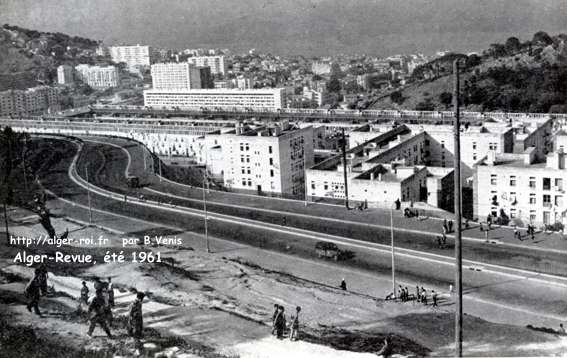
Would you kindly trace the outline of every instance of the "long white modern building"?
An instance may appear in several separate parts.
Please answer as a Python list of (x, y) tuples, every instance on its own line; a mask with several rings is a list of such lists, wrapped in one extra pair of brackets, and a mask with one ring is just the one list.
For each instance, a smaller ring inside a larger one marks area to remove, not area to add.
[(119, 78), (119, 74), (118, 69), (114, 66), (93, 66), (85, 64), (81, 64), (76, 66), (75, 67), (77, 78), (83, 82), (91, 87), (100, 89), (107, 88), (116, 87), (120, 83)]
[(283, 107), (284, 97), (284, 93), (282, 88), (269, 88), (265, 89), (251, 89), (247, 90), (229, 89), (201, 89), (179, 90), (161, 90), (153, 89), (144, 91), (144, 105), (158, 108), (167, 107), (203, 107), (212, 109), (217, 108), (224, 108), (228, 109), (239, 108), (252, 108), (279, 109)]
[(202, 88), (201, 83), (200, 69), (194, 65), (187, 63), (160, 63), (151, 65), (152, 88), (156, 90), (181, 90), (198, 89)]

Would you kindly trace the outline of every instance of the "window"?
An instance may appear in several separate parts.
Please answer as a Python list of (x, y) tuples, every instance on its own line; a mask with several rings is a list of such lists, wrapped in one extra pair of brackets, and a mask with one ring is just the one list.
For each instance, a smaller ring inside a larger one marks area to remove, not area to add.
[(516, 186), (516, 176), (510, 176), (510, 186)]
[(251, 179), (248, 179), (248, 186), (252, 186), (252, 183)]
[(269, 165), (273, 165), (273, 158), (269, 158)]
[(495, 174), (491, 174), (491, 185), (497, 185), (497, 175)]
[(329, 188), (328, 183), (326, 182), (324, 182), (324, 190), (328, 190)]
[(562, 207), (563, 205), (563, 197), (561, 195), (557, 195), (556, 197), (555, 195), (555, 205), (559, 207)]
[(532, 194), (534, 193), (530, 194), (529, 203), (531, 205), (535, 205), (536, 203), (536, 194)]
[(551, 188), (551, 179), (549, 178), (543, 178), (543, 190), (550, 190)]
[(510, 208), (510, 217), (511, 219), (516, 218), (516, 209), (512, 208), (511, 210)]
[(242, 186), (246, 186), (246, 181), (244, 178), (242, 181)]
[(241, 167), (241, 170), (242, 174), (245, 174), (245, 167)]
[(240, 151), (244, 151), (244, 147), (243, 143), (240, 143)]
[(536, 214), (535, 210), (530, 210), (529, 218), (531, 223), (535, 222), (536, 220)]
[(543, 206), (546, 207), (550, 207), (551, 205), (551, 195), (545, 194), (543, 196)]
[(475, 150), (477, 149), (477, 144), (478, 143), (474, 142), (472, 144), (472, 149)]
[(250, 167), (247, 167), (247, 174), (251, 174), (251, 171)]
[(477, 154), (475, 153), (473, 153), (473, 161), (476, 161), (477, 159)]
[(316, 188), (315, 182), (313, 180), (311, 183), (311, 188), (314, 189)]
[(245, 158), (242, 154), (241, 156), (241, 162), (244, 163), (245, 162)]
[(270, 171), (270, 176), (273, 177), (274, 177), (274, 171), (272, 168)]
[(441, 141), (441, 148), (445, 148), (445, 142), (443, 141)]
[(536, 178), (534, 177), (530, 177), (529, 180), (529, 186), (531, 189), (535, 189), (536, 185)]
[(556, 178), (555, 181), (555, 190), (560, 191), (564, 190), (563, 189), (562, 180), (561, 178)]
[(245, 146), (245, 150), (248, 151), (249, 151), (250, 148), (248, 143), (246, 143)]
[(246, 162), (249, 163), (250, 163), (250, 157), (248, 154), (246, 157)]
[(269, 146), (268, 150), (269, 154), (272, 154), (272, 146)]

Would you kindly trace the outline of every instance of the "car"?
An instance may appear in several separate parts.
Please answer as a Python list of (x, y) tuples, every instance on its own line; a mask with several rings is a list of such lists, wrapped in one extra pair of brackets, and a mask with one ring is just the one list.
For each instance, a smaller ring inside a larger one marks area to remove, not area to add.
[(320, 241), (316, 243), (315, 248), (317, 254), (319, 258), (332, 258), (337, 262), (341, 254), (341, 251), (335, 243), (323, 241)]

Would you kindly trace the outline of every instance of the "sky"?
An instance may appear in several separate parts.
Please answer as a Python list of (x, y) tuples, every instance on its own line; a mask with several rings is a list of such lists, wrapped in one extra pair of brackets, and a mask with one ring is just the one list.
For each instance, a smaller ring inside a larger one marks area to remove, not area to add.
[(534, 33), (541, 30), (552, 34), (567, 33), (567, 0), (0, 0), (0, 22), (43, 31), (59, 32), (102, 40), (107, 44), (143, 44), (176, 49), (207, 47), (229, 48), (238, 52), (251, 48), (280, 55), (301, 54), (308, 56), (321, 56), (342, 53), (363, 53), (384, 56), (400, 53), (422, 52), (428, 54), (443, 50), (469, 52), (482, 50), (492, 43), (502, 42), (513, 35), (524, 41), (530, 39)]

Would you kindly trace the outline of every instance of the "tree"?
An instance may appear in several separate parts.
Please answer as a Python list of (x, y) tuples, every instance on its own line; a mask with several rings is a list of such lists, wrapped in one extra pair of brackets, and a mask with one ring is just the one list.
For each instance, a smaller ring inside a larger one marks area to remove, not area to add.
[(516, 53), (520, 50), (521, 46), (521, 43), (518, 38), (514, 37), (511, 37), (506, 40), (505, 45), (506, 50), (510, 56), (511, 55)]
[(403, 103), (405, 99), (400, 91), (395, 91), (390, 94), (390, 100), (395, 103), (399, 105)]
[(467, 68), (474, 67), (480, 65), (482, 60), (481, 61), (481, 57), (475, 54), (470, 54), (472, 55), (468, 56), (465, 63)]
[(12, 204), (13, 200), (13, 188), (11, 174), (16, 164), (20, 162), (24, 147), (24, 139), (27, 135), (15, 132), (9, 127), (5, 127), (3, 131), (0, 131), (0, 172), (2, 176), (0, 184), (0, 200), (3, 204), (5, 225), (7, 239), (9, 239), (9, 235), (7, 211), (7, 206)]
[(439, 96), (439, 100), (446, 108), (447, 110), (450, 106), (453, 98), (452, 93), (448, 92), (442, 92)]
[(540, 31), (536, 33), (535, 33), (532, 40), (532, 43), (536, 45), (545, 46), (552, 44), (553, 42), (552, 38), (545, 32), (541, 31)]
[(341, 88), (341, 84), (338, 78), (334, 76), (332, 76), (330, 80), (327, 84), (326, 86), (328, 91), (331, 92), (336, 93), (340, 92)]

